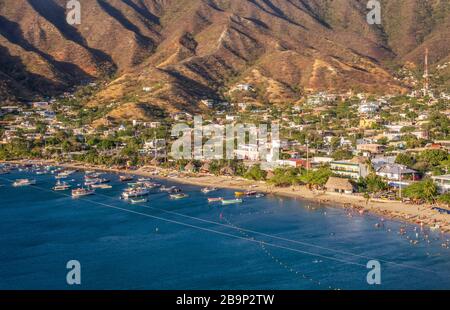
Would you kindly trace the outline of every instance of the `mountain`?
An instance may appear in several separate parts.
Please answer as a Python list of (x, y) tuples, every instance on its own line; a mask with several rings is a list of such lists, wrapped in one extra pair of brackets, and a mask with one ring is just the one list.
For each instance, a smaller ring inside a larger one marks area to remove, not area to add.
[(28, 98), (34, 94), (49, 95), (85, 81), (96, 79), (108, 80), (88, 104), (102, 106), (117, 103), (110, 113), (111, 117), (123, 117), (134, 113), (143, 117), (155, 107), (170, 110), (201, 110), (198, 101), (203, 98), (223, 99), (222, 94), (235, 95), (227, 91), (238, 83), (250, 83), (256, 88), (255, 93), (242, 95), (273, 103), (295, 102), (303, 92), (326, 90), (343, 92), (347, 90), (396, 93), (407, 89), (392, 77), (393, 64), (415, 63), (421, 68), (425, 48), (429, 47), (431, 65), (450, 61), (450, 3), (443, 0), (381, 0), (382, 25), (369, 25), (366, 20), (366, 0), (98, 0), (81, 0), (81, 24), (73, 26), (66, 23), (65, 10), (66, 0), (0, 0), (0, 97)]

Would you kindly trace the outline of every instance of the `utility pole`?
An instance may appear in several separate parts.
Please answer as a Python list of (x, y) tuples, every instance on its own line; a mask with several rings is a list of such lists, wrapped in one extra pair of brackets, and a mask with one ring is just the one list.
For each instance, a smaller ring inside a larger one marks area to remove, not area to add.
[(306, 142), (307, 150), (307, 158), (306, 167), (308, 173), (309, 171), (309, 139), (306, 139), (305, 142)]
[(425, 53), (424, 71), (424, 86), (425, 94), (423, 95), (427, 96), (429, 93), (429, 69), (428, 64), (429, 50), (430, 49), (426, 48)]

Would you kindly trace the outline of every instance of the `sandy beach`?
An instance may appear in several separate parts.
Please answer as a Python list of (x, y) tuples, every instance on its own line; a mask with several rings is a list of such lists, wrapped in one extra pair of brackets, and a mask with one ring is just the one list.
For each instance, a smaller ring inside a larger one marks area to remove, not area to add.
[(238, 177), (216, 176), (215, 175), (187, 174), (162, 169), (158, 167), (145, 166), (137, 170), (121, 170), (105, 167), (88, 165), (84, 163), (59, 163), (52, 161), (11, 161), (2, 163), (19, 164), (29, 164), (52, 165), (73, 169), (84, 170), (94, 170), (122, 174), (130, 174), (138, 176), (158, 178), (180, 183), (208, 187), (212, 187), (232, 189), (239, 191), (251, 190), (271, 195), (275, 195), (289, 197), (304, 200), (329, 206), (346, 208), (350, 212), (369, 213), (374, 214), (386, 219), (393, 219), (430, 227), (437, 229), (444, 233), (450, 233), (450, 215), (446, 214), (442, 214), (435, 210), (433, 210), (429, 204), (417, 205), (409, 204), (396, 201), (388, 201), (372, 200), (368, 201), (362, 195), (349, 195), (310, 190), (305, 186), (299, 186), (284, 188), (280, 188), (271, 186), (265, 182), (261, 182), (248, 180)]

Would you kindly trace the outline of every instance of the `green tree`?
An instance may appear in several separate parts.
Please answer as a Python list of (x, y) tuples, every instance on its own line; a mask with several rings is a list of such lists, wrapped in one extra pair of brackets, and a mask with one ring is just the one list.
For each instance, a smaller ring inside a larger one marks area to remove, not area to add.
[(264, 180), (265, 180), (266, 176), (267, 176), (267, 172), (261, 169), (261, 167), (258, 163), (257, 165), (253, 165), (244, 175), (245, 178), (257, 181)]
[(428, 202), (433, 202), (438, 194), (438, 190), (436, 184), (430, 179), (425, 180), (420, 182), (414, 183), (407, 187), (404, 191), (404, 195), (412, 199), (417, 199), (424, 200)]

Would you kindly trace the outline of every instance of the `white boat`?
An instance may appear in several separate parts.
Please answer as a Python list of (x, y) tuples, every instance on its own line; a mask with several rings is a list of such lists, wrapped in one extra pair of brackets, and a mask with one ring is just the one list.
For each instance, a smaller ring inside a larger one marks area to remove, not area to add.
[(110, 181), (109, 179), (103, 178), (93, 178), (95, 179), (90, 179), (85, 181), (85, 185), (87, 186), (91, 186), (101, 184), (109, 183)]
[(97, 189), (111, 189), (112, 187), (111, 185), (105, 184), (95, 184), (91, 185), (92, 188)]
[(34, 185), (36, 184), (36, 180), (22, 179), (17, 179), (13, 184), (14, 187), (20, 187)]
[(179, 193), (181, 194), (174, 194), (170, 195), (170, 198), (176, 200), (178, 200), (183, 199), (188, 197), (188, 195), (183, 193)]
[(207, 188), (203, 188), (202, 191), (201, 189), (202, 193), (207, 194), (211, 192), (217, 191), (217, 188), (213, 187), (205, 187)]
[(130, 199), (130, 203), (133, 204), (139, 204), (148, 202), (148, 199), (146, 198), (142, 198), (144, 199)]
[(122, 195), (122, 196), (124, 199), (128, 199), (132, 198), (141, 197), (149, 195), (149, 191), (147, 189), (141, 188), (133, 189), (127, 189)]
[(229, 200), (222, 200), (222, 205), (224, 205), (239, 204), (243, 202), (243, 200), (241, 199), (233, 199)]
[(82, 188), (78, 188), (80, 189), (76, 189), (72, 190), (72, 197), (76, 198), (85, 196), (94, 195), (95, 193), (95, 191), (93, 190)]
[(208, 198), (208, 202), (210, 203), (221, 202), (223, 201), (223, 198), (221, 197), (217, 197), (219, 198)]
[(59, 180), (53, 188), (53, 190), (58, 191), (65, 191), (71, 188), (71, 185), (70, 185), (65, 182), (61, 182)]

